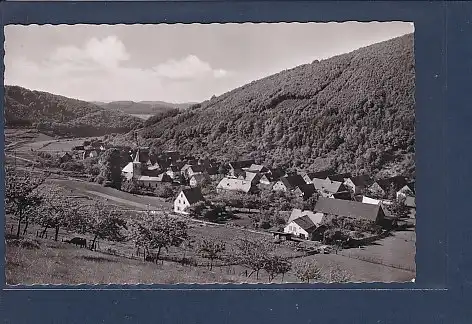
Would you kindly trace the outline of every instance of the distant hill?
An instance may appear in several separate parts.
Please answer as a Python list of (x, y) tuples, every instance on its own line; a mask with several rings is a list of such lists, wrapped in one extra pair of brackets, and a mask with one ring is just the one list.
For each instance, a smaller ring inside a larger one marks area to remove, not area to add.
[(226, 160), (248, 157), (265, 164), (316, 171), (329, 169), (359, 173), (368, 172), (374, 175), (382, 173), (414, 175), (415, 113), (414, 107), (415, 73), (413, 35), (410, 34), (328, 59), (296, 67), (248, 84), (202, 103), (194, 105), (185, 111), (147, 121), (145, 127), (139, 131), (141, 137), (156, 149), (176, 149), (199, 156), (210, 156)]
[(53, 135), (70, 136), (99, 136), (111, 133), (125, 133), (142, 126), (142, 120), (128, 115), (121, 112), (113, 112), (105, 109), (95, 104), (45, 92), (35, 91), (16, 86), (5, 86), (4, 110), (6, 126), (28, 125), (35, 126), (40, 130)]
[(152, 115), (171, 110), (175, 109), (184, 110), (188, 108), (193, 103), (184, 103), (178, 104), (159, 101), (142, 101), (138, 102), (128, 101), (114, 101), (108, 103), (98, 102), (97, 104), (102, 107), (108, 110), (115, 111), (121, 111), (128, 114), (143, 115)]

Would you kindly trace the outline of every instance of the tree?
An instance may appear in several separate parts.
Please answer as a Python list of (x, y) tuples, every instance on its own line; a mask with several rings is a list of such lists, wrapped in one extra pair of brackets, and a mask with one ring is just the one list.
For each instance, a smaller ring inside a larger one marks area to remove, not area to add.
[(69, 226), (73, 217), (77, 214), (79, 206), (74, 206), (74, 202), (71, 200), (66, 198), (57, 187), (51, 186), (41, 188), (42, 203), (36, 211), (36, 221), (44, 227), (41, 236), (43, 238), (48, 228), (55, 228), (55, 234), (54, 239), (58, 242), (59, 231), (62, 226)]
[(269, 256), (274, 249), (273, 243), (263, 239), (252, 240), (245, 238), (239, 240), (236, 244), (237, 250), (235, 254), (235, 258), (238, 263), (244, 265), (253, 271), (247, 276), (250, 277), (254, 273), (256, 273), (256, 279), (258, 279), (260, 270), (264, 269)]
[(125, 220), (121, 218), (121, 213), (117, 210), (100, 202), (96, 202), (89, 211), (86, 222), (87, 226), (87, 231), (93, 235), (93, 239), (89, 249), (96, 250), (96, 243), (97, 239), (108, 239), (112, 241), (122, 241), (124, 237), (121, 230), (128, 228)]
[(276, 255), (272, 255), (267, 258), (267, 259), (264, 266), (264, 270), (268, 273), (269, 278), (269, 282), (273, 281), (277, 275), (282, 274), (282, 281), (285, 274), (286, 273), (291, 270), (292, 266), (291, 262), (288, 259), (288, 258)]
[(113, 188), (120, 189), (122, 181), (121, 166), (121, 153), (117, 148), (112, 148), (105, 151), (102, 156), (100, 160), (101, 167), (100, 174), (106, 181), (110, 181)]
[(15, 170), (8, 169), (6, 171), (5, 198), (6, 212), (14, 215), (18, 222), (16, 235), (18, 239), (20, 237), (21, 225), (23, 221), (26, 221), (26, 228), (28, 225), (29, 217), (30, 213), (28, 212), (40, 205), (43, 200), (36, 190), (40, 186), (43, 184), (47, 176), (35, 177), (32, 173), (20, 174)]
[(404, 218), (408, 216), (409, 212), (409, 210), (405, 203), (405, 198), (403, 197), (398, 197), (400, 198), (394, 200), (391, 205), (387, 206), (387, 208), (395, 218)]
[(225, 244), (222, 242), (217, 242), (210, 240), (204, 239), (199, 243), (198, 248), (198, 252), (200, 256), (206, 259), (210, 259), (209, 270), (211, 271), (213, 266), (213, 262), (214, 260), (219, 258), (221, 254), (225, 251)]
[(295, 273), (298, 278), (303, 282), (311, 283), (310, 282), (310, 280), (320, 280), (322, 277), (322, 272), (320, 267), (314, 262), (310, 263), (311, 262), (307, 262), (303, 263), (300, 263), (295, 266)]
[(121, 189), (123, 191), (134, 194), (138, 194), (139, 192), (139, 187), (136, 181), (134, 180), (128, 180), (130, 181), (126, 181), (122, 182)]
[(171, 246), (180, 246), (184, 241), (188, 239), (188, 228), (186, 223), (175, 218), (172, 218), (166, 215), (162, 217), (155, 218), (148, 212), (142, 220), (134, 224), (131, 238), (137, 247), (142, 247), (145, 251), (145, 255), (150, 253), (150, 250), (157, 249), (157, 253), (155, 257), (156, 263), (159, 259), (160, 253), (162, 248), (167, 248)]
[(346, 270), (341, 269), (338, 265), (337, 265), (329, 269), (328, 278), (329, 282), (334, 283), (342, 283), (349, 282), (353, 276)]

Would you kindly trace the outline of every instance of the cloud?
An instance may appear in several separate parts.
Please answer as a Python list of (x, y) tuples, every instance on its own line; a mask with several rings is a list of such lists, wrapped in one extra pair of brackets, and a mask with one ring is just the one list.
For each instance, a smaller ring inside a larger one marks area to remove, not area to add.
[(82, 46), (64, 46), (56, 48), (47, 59), (39, 61), (24, 57), (9, 57), (5, 72), (5, 83), (23, 86), (32, 89), (46, 91), (71, 97), (87, 100), (147, 100), (192, 101), (203, 100), (222, 86), (222, 81), (228, 82), (232, 73), (223, 69), (216, 69), (195, 55), (188, 55), (180, 59), (171, 59), (147, 68), (133, 67), (133, 61), (124, 44), (116, 36), (110, 36), (102, 39), (93, 38), (89, 40)]
[(57, 64), (71, 64), (79, 66), (97, 65), (102, 67), (111, 68), (117, 67), (121, 62), (129, 60), (130, 56), (127, 51), (125, 45), (115, 36), (109, 36), (102, 39), (92, 38), (81, 48), (73, 46), (59, 47), (52, 53), (51, 62)]
[(202, 78), (210, 76), (217, 78), (223, 77), (227, 75), (227, 71), (221, 69), (215, 70), (210, 66), (210, 64), (201, 60), (195, 55), (189, 55), (183, 59), (177, 60), (170, 60), (164, 63), (158, 65), (153, 68), (153, 71), (160, 77), (162, 77), (177, 80), (185, 80)]

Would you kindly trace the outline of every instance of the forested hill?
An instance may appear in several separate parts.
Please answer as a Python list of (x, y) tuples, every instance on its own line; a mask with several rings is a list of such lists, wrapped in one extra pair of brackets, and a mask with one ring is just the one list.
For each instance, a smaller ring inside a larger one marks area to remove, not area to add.
[(106, 110), (94, 104), (87, 102), (69, 98), (44, 92), (30, 90), (16, 86), (5, 86), (4, 111), (5, 120), (7, 126), (13, 126), (30, 125), (35, 126), (40, 130), (44, 132), (56, 135), (69, 136), (98, 136), (111, 133), (123, 133), (142, 126), (142, 121), (138, 118), (127, 115), (121, 112), (114, 112)]
[(184, 103), (180, 104), (170, 103), (159, 101), (143, 101), (139, 102), (127, 101), (114, 101), (107, 103), (96, 103), (100, 106), (106, 109), (114, 111), (121, 111), (128, 114), (148, 114), (152, 115), (160, 113), (169, 111), (175, 109), (183, 110), (188, 108), (192, 103)]
[(140, 130), (140, 135), (157, 148), (176, 149), (189, 153), (227, 159), (239, 159), (245, 157), (254, 157), (257, 161), (271, 165), (282, 165), (308, 170), (336, 169), (337, 171), (368, 172), (375, 175), (386, 170), (391, 173), (414, 175), (415, 114), (414, 107), (414, 36), (410, 34), (328, 59), (296, 67), (248, 84), (205, 102), (190, 107), (187, 111), (155, 119), (155, 123)]

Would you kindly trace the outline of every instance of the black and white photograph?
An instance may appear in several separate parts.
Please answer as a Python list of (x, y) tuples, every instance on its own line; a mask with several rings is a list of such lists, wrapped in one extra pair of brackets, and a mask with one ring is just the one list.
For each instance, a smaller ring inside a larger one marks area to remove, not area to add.
[(414, 24), (410, 22), (348, 22), (318, 23), (260, 23), (101, 25), (5, 25), (4, 72), (5, 275), (7, 285), (82, 284), (174, 284), (249, 283), (253, 284), (411, 282), (416, 279), (415, 120), (415, 79)]

